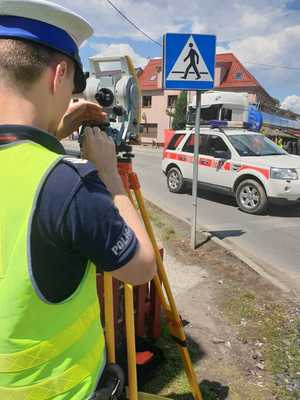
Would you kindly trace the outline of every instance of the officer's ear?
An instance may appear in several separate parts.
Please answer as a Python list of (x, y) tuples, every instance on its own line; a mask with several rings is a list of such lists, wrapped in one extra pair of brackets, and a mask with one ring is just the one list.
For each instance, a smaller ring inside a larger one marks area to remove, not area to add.
[(65, 60), (61, 60), (60, 62), (53, 66), (52, 84), (52, 88), (53, 94), (57, 93), (64, 89), (67, 81), (71, 72), (70, 69), (71, 67), (69, 63)]

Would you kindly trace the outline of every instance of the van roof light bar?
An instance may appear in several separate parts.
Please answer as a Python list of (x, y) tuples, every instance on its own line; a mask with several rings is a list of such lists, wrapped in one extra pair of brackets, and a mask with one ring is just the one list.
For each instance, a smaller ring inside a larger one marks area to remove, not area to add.
[(212, 120), (207, 124), (209, 124), (211, 128), (239, 128), (250, 129), (252, 128), (252, 124), (246, 122), (240, 121), (230, 121), (216, 120)]

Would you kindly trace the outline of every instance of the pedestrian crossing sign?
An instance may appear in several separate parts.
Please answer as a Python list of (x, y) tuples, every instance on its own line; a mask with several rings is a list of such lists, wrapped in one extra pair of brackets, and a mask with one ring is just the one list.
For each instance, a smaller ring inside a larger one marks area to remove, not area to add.
[(188, 34), (177, 34), (169, 33), (164, 35), (163, 86), (165, 89), (184, 90), (206, 90), (214, 88), (215, 63), (216, 51), (216, 36), (212, 35)]

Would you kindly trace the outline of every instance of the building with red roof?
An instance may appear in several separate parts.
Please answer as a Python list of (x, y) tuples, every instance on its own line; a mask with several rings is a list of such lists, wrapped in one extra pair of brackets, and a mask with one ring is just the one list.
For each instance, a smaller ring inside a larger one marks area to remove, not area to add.
[(278, 104), (277, 100), (270, 96), (266, 90), (262, 86), (255, 78), (241, 63), (235, 56), (233, 53), (224, 53), (222, 54), (217, 54), (216, 58), (215, 79), (215, 90), (229, 91), (233, 92), (247, 92), (249, 95), (249, 100), (254, 103), (259, 103), (271, 108), (276, 107)]
[(141, 135), (144, 142), (151, 142), (154, 140), (158, 142), (163, 142), (164, 130), (171, 127), (172, 119), (170, 113), (174, 111), (175, 104), (180, 91), (169, 91), (162, 88), (162, 58), (156, 58), (150, 60), (139, 77), (140, 84), (142, 92), (142, 125), (143, 130)]
[[(175, 103), (180, 91), (169, 91), (162, 88), (162, 58), (156, 58), (150, 60), (139, 77), (140, 84), (142, 92), (142, 125), (143, 129), (142, 136), (143, 141), (152, 141), (153, 139), (159, 142), (163, 142), (164, 138), (164, 130), (171, 127), (172, 119), (170, 115), (174, 110)], [(225, 53), (216, 55), (215, 80), (215, 90), (234, 92), (247, 92), (251, 103), (259, 104), (262, 110), (268, 112), (279, 113), (286, 117), (295, 118), (295, 114), (290, 112), (279, 109), (279, 102), (268, 93), (263, 87), (238, 59), (233, 53)], [(191, 91), (191, 96), (195, 95)]]

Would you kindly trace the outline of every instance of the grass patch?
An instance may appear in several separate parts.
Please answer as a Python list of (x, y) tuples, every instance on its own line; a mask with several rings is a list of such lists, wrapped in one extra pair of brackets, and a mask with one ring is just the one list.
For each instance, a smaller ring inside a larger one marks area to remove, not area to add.
[(162, 229), (164, 225), (160, 218), (159, 217), (159, 216), (152, 212), (149, 215), (151, 221), (158, 229)]
[(152, 208), (149, 213), (149, 217), (154, 226), (159, 229), (161, 238), (164, 241), (168, 241), (173, 240), (176, 238), (176, 234), (172, 226), (165, 222), (163, 217), (161, 217), (160, 212), (153, 208)]
[(176, 235), (174, 229), (169, 227), (166, 227), (166, 225), (163, 229), (162, 235), (162, 239), (165, 240), (169, 240), (174, 239)]
[(299, 333), (300, 319), (296, 317), (289, 316), (287, 311), (281, 304), (261, 304), (257, 299), (254, 293), (236, 289), (233, 293), (229, 300), (224, 302), (221, 306), (230, 323), (237, 327), (239, 336), (241, 340), (258, 346), (258, 350), (262, 351), (266, 370), (272, 373), (274, 384), (272, 390), (277, 399), (284, 400), (299, 400), (300, 396), (300, 337)]
[[(222, 362), (209, 363), (209, 358), (201, 361), (201, 366), (207, 369), (208, 378), (214, 377), (218, 380), (230, 383), (230, 400), (300, 400), (300, 310), (291, 309), (293, 302), (288, 303), (284, 298), (253, 273), (249, 272), (245, 267), (211, 243), (202, 247), (198, 253), (191, 253), (189, 248), (184, 255), (184, 259), (194, 259), (193, 263), (201, 262), (210, 266), (211, 275), (215, 274), (215, 282), (221, 280), (225, 283), (216, 287), (214, 300), (219, 297), (217, 307), (223, 314), (225, 319), (234, 330), (241, 342), (240, 347), (244, 355), (243, 343), (247, 343), (247, 350), (246, 359), (236, 359), (235, 355), (224, 364)], [(177, 348), (165, 330), (158, 344), (164, 351), (167, 357), (167, 361), (157, 373), (156, 378), (150, 381), (144, 391), (179, 400), (192, 399), (189, 386)], [(165, 245), (177, 250), (177, 245), (181, 243), (186, 231), (176, 221), (149, 202), (147, 206), (151, 220), (156, 229), (158, 235)], [(226, 400), (224, 388), (219, 382), (202, 381), (200, 386), (204, 400)], [(195, 363), (200, 360), (201, 352), (197, 346), (191, 348), (192, 358)], [(262, 359), (251, 357), (260, 352)], [(174, 253), (181, 255), (184, 248), (178, 246), (181, 251)], [(258, 368), (257, 363), (263, 364), (264, 370)]]
[[(166, 324), (163, 324), (161, 337), (156, 343), (163, 351), (166, 357), (166, 361), (164, 363), (156, 373), (154, 378), (146, 384), (142, 391), (159, 395), (173, 398), (173, 395), (180, 395), (180, 399), (185, 400), (192, 399), (190, 392), (190, 387), (186, 377), (179, 351), (175, 343), (170, 336)], [(199, 352), (196, 346), (191, 346), (189, 347), (191, 358), (195, 361), (199, 356)]]
[[(155, 372), (155, 377), (148, 382), (142, 389), (143, 392), (150, 393), (176, 400), (193, 400), (193, 396), (191, 390), (183, 365), (181, 356), (177, 346), (170, 336), (168, 330), (167, 325), (163, 324), (161, 337), (156, 343), (163, 351), (166, 357), (166, 362)], [(203, 399), (204, 400), (223, 400), (227, 399), (229, 388), (217, 382), (212, 382), (207, 380), (203, 380), (200, 385), (200, 389)], [(201, 350), (195, 342), (189, 340), (188, 348), (193, 365), (197, 363), (203, 355)]]

